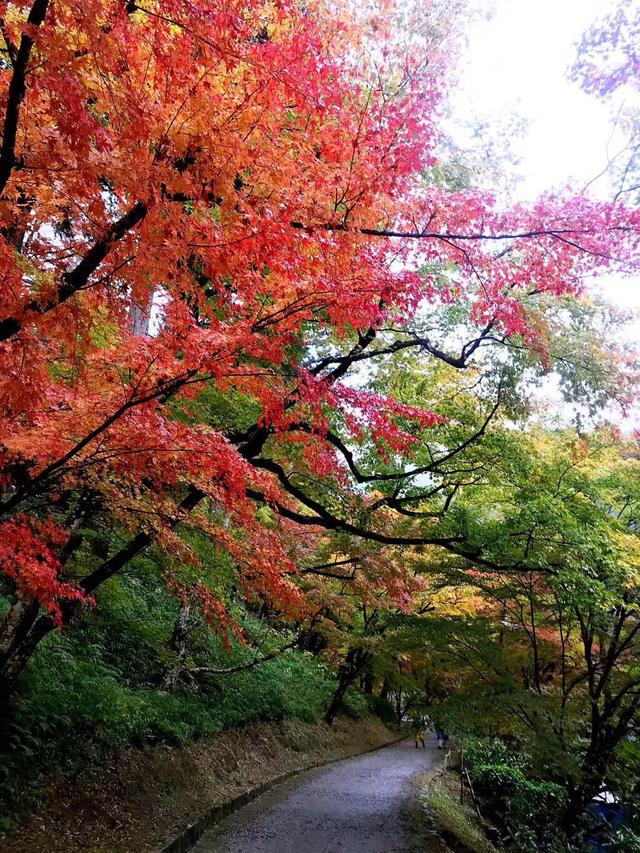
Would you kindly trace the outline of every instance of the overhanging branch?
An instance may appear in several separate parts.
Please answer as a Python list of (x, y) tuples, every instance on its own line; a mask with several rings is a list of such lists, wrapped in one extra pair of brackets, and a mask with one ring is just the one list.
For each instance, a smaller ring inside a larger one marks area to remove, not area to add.
[(44, 302), (33, 299), (22, 308), (19, 316), (6, 317), (0, 321), (0, 342), (9, 339), (20, 332), (29, 313), (44, 314), (59, 306), (86, 286), (91, 276), (116, 244), (131, 230), (144, 219), (148, 211), (147, 205), (140, 200), (134, 205), (118, 220), (109, 227), (104, 236), (93, 245), (76, 267), (64, 274), (54, 295)]

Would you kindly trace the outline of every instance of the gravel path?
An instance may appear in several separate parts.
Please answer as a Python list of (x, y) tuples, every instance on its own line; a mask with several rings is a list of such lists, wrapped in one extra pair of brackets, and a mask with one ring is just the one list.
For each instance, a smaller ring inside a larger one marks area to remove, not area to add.
[(411, 740), (366, 755), (307, 772), (273, 789), (223, 821), (201, 839), (194, 849), (198, 853), (332, 853), (339, 850), (348, 853), (422, 853), (446, 849), (434, 838), (431, 843), (411, 819), (411, 809), (415, 794), (411, 782), (415, 776), (435, 766), (441, 757), (431, 739), (426, 750), (416, 750)]

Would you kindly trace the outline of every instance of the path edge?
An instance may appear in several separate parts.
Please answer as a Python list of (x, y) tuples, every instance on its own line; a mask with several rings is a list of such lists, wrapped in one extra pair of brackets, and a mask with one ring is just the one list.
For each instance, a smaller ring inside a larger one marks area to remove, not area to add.
[(327, 766), (386, 748), (407, 739), (406, 731), (393, 740), (374, 746), (353, 754), (310, 763), (302, 767), (287, 771), (240, 794), (230, 799), (211, 807), (192, 823), (187, 825), (178, 835), (161, 847), (155, 848), (154, 853), (184, 853), (194, 846), (207, 831), (223, 819), (241, 808), (276, 786), (296, 776), (316, 768)]

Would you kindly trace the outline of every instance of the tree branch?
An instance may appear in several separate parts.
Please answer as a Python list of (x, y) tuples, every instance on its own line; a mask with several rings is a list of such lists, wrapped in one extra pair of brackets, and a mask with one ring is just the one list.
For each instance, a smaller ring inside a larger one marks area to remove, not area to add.
[[(470, 241), (492, 241), (497, 242), (538, 237), (547, 237), (562, 239), (562, 235), (590, 235), (598, 233), (596, 229), (582, 228), (544, 228), (501, 233), (479, 232), (473, 232), (466, 234), (450, 232), (406, 231), (377, 228), (357, 227), (351, 227), (343, 223), (321, 223), (314, 225), (308, 225), (298, 221), (290, 222), (292, 228), (309, 232), (316, 230), (323, 230), (333, 232), (349, 232), (371, 236), (387, 238), (424, 239), (433, 239), (448, 242), (453, 240)], [(634, 232), (632, 226), (613, 226), (607, 230), (615, 232)], [(584, 247), (580, 247), (585, 252), (590, 251)]]
[[(366, 540), (393, 545), (423, 545), (427, 544), (446, 545), (465, 541), (460, 537), (393, 536), (355, 525), (336, 516), (322, 504), (309, 496), (291, 481), (284, 470), (278, 463), (264, 459), (253, 459), (251, 465), (269, 471), (275, 475), (285, 490), (307, 508), (316, 514), (311, 516), (296, 512), (277, 502), (274, 505), (280, 514), (300, 524), (321, 526), (326, 529), (337, 529)], [(253, 499), (269, 503), (263, 494), (249, 488), (246, 493)]]
[[(29, 32), (25, 30), (21, 37), (20, 45), (13, 61), (13, 71), (8, 91), (5, 115), (2, 134), (2, 144), (0, 148), (0, 195), (2, 195), (13, 170), (17, 163), (15, 153), (15, 149), (21, 106), (26, 93), (25, 83), (27, 68), (34, 42)], [(48, 8), (48, 0), (35, 0), (27, 19), (28, 30), (34, 27), (39, 27), (43, 22)], [(8, 47), (10, 55), (12, 50)]]
[(0, 321), (0, 342), (11, 338), (21, 330), (24, 324), (24, 315), (32, 312), (42, 315), (64, 303), (68, 299), (86, 286), (89, 279), (117, 242), (145, 218), (149, 209), (144, 202), (140, 201), (135, 204), (118, 220), (109, 227), (104, 237), (95, 243), (76, 267), (64, 274), (54, 296), (43, 303), (33, 299), (22, 308), (21, 316), (7, 317)]
[(300, 638), (299, 636), (292, 641), (286, 644), (277, 650), (266, 655), (260, 658), (254, 657), (253, 660), (247, 663), (225, 668), (200, 667), (188, 669), (189, 674), (202, 675), (208, 676), (213, 675), (228, 675), (249, 670), (256, 666), (274, 659), (298, 645)]

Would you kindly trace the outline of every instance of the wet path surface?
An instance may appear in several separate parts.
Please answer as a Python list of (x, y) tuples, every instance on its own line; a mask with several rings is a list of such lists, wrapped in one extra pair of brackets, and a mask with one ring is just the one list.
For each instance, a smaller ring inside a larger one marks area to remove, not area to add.
[(443, 758), (431, 740), (426, 750), (416, 750), (410, 740), (372, 753), (307, 772), (275, 788), (224, 820), (202, 838), (194, 849), (198, 853), (331, 853), (336, 850), (351, 853), (423, 853), (431, 849), (424, 835), (410, 818), (415, 795), (411, 779), (435, 766)]

